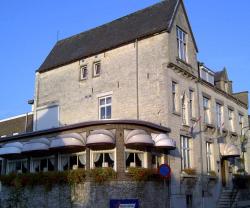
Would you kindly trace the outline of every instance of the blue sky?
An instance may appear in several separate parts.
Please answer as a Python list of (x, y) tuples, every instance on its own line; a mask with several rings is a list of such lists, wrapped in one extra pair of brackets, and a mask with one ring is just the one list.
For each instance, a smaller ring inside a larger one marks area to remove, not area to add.
[[(30, 107), (26, 101), (33, 98), (35, 72), (46, 57), (53, 46), (56, 42), (58, 30), (59, 32), (59, 40), (65, 38), (110, 21), (158, 2), (157, 0), (118, 0), (109, 0), (105, 1), (95, 0), (52, 0), (21, 0), (0, 0), (0, 75), (1, 79), (0, 86), (0, 119), (3, 118), (16, 115), (30, 111)], [(185, 3), (198, 46), (199, 50), (199, 60), (206, 63), (208, 67), (214, 70), (220, 70), (226, 65), (230, 77), (234, 83), (234, 91), (250, 91), (250, 83), (249, 85), (250, 72), (248, 63), (250, 59), (250, 42), (249, 38), (250, 30), (250, 0), (241, 0), (240, 2), (224, 0), (211, 0), (207, 1), (193, 0), (185, 0)]]

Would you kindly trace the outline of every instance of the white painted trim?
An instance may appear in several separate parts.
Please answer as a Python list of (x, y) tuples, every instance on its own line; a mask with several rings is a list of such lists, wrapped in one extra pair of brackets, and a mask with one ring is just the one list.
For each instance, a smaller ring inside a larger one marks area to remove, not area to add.
[(0, 122), (3, 122), (15, 119), (23, 117), (27, 115), (33, 115), (33, 112), (30, 112), (26, 114), (22, 114), (15, 116), (11, 117), (0, 120)]
[(112, 96), (113, 92), (114, 91), (108, 91), (110, 92), (105, 92), (96, 94), (96, 97), (99, 98), (108, 96)]

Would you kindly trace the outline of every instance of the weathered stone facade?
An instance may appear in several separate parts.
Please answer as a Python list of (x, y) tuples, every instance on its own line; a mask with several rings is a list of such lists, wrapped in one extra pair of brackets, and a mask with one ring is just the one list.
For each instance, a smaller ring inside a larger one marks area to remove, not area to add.
[[(167, 163), (171, 166), (172, 172), (168, 205), (172, 208), (187, 207), (187, 201), (191, 200), (192, 207), (216, 207), (216, 203), (223, 188), (222, 184), (228, 188), (232, 187), (231, 179), (233, 174), (231, 160), (222, 158), (219, 145), (221, 139), (226, 143), (235, 144), (240, 150), (241, 146), (242, 127), (248, 126), (248, 104), (245, 93), (239, 97), (226, 88), (220, 80), (216, 86), (201, 79), (197, 58), (197, 48), (183, 3), (179, 2), (173, 17), (170, 31), (163, 31), (146, 37), (137, 39), (114, 48), (73, 61), (65, 65), (59, 66), (44, 72), (36, 72), (34, 115), (34, 131), (38, 131), (35, 124), (40, 122), (37, 115), (39, 109), (57, 105), (59, 109), (59, 129), (83, 122), (99, 120), (99, 98), (108, 95), (112, 96), (112, 120), (137, 120), (151, 122), (161, 127), (169, 127), (172, 132), (165, 132), (176, 141), (176, 149), (164, 153), (164, 158), (162, 162)], [(68, 199), (65, 207), (108, 207), (109, 198), (140, 198), (141, 207), (163, 207), (162, 202), (167, 197), (161, 191), (163, 186), (154, 182), (141, 183), (117, 181), (102, 186), (86, 183), (77, 187), (77, 193), (70, 196), (72, 192), (67, 188), (61, 192), (57, 187), (47, 194), (35, 197), (42, 197), (38, 201), (49, 207), (61, 207), (61, 194)], [(115, 129), (116, 147), (116, 170), (121, 180), (125, 178), (125, 160), (124, 129), (143, 129), (150, 133), (162, 133), (162, 130), (140, 125), (97, 125), (93, 125), (87, 128), (80, 126), (71, 130), (52, 132), (44, 132), (39, 135), (33, 135), (14, 137), (9, 139), (24, 141), (42, 136), (52, 138), (58, 134), (77, 132), (81, 133), (85, 132), (87, 138), (91, 130), (102, 129)], [(196, 171), (195, 175), (184, 174), (182, 166), (182, 152), (181, 135), (190, 138), (190, 167)], [(182, 28), (187, 35), (186, 45), (187, 61), (181, 60), (178, 56), (176, 33), (177, 28)], [(210, 125), (205, 124), (203, 96), (209, 97), (210, 103)], [(216, 103), (220, 103), (222, 107), (223, 129), (216, 128)], [(212, 158), (212, 170), (216, 176), (211, 176), (208, 170), (207, 151), (207, 142), (213, 145)], [(173, 113), (173, 91), (172, 82), (178, 84), (176, 104), (177, 110)], [(249, 144), (246, 144), (247, 149), (244, 162), (246, 171), (250, 171), (250, 163)], [(101, 63), (101, 69), (100, 76), (93, 77), (93, 64), (98, 61)], [(80, 80), (80, 68), (86, 64), (88, 70), (87, 79)], [(230, 131), (229, 116), (229, 109), (233, 109), (234, 114), (233, 123), (234, 131)], [(151, 168), (151, 151), (145, 148), (147, 163), (144, 167)], [(192, 103), (193, 115), (188, 108), (191, 101), (186, 100), (183, 106), (182, 100), (189, 99), (190, 89), (193, 93)], [(87, 170), (91, 168), (90, 161), (90, 149), (86, 149)], [(186, 123), (183, 125), (184, 107), (186, 111)], [(36, 206), (34, 199), (28, 202), (31, 206)], [(72, 206), (71, 199), (80, 196)], [(243, 120), (239, 121), (238, 114), (243, 115)], [(193, 135), (190, 131), (193, 126)], [(6, 198), (6, 192), (2, 198)]]

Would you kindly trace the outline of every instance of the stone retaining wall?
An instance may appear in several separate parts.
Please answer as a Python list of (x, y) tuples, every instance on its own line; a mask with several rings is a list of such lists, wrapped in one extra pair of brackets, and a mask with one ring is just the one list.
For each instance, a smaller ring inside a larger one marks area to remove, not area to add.
[(113, 181), (102, 184), (98, 184), (91, 182), (86, 182), (83, 184), (79, 184), (73, 187), (67, 186), (54, 186), (51, 191), (47, 191), (42, 187), (26, 188), (18, 190), (7, 187), (2, 187), (0, 194), (0, 208), (14, 207), (23, 208), (32, 208), (36, 207), (43, 208), (69, 208), (73, 207), (80, 208), (108, 208), (109, 206), (110, 199), (139, 199), (140, 207), (147, 208), (159, 207), (163, 208), (168, 206), (168, 198), (167, 185), (164, 190), (164, 183), (159, 181), (149, 182), (118, 181)]

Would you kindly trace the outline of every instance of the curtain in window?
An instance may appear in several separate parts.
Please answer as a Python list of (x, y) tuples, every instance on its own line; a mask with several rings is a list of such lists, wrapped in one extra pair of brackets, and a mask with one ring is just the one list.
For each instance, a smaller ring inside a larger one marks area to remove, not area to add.
[(114, 161), (114, 154), (112, 153), (108, 153), (111, 160)]
[(142, 163), (143, 161), (143, 154), (139, 153), (137, 153), (138, 157), (139, 158)]
[(127, 152), (126, 153), (126, 161), (128, 159), (131, 153)]
[(22, 163), (25, 169), (29, 168), (28, 167), (28, 165), (27, 161), (26, 161), (22, 162)]
[(68, 164), (68, 157), (61, 157), (61, 166), (62, 168)]
[(40, 164), (40, 160), (34, 160), (33, 163), (33, 168), (34, 170), (38, 168), (39, 168)]
[(102, 153), (94, 153), (93, 156), (93, 161), (96, 162), (100, 159)]
[(80, 162), (82, 165), (86, 165), (86, 156), (84, 153), (83, 155), (79, 155), (78, 157)]
[(16, 166), (15, 162), (8, 162), (8, 172), (10, 173), (15, 172), (16, 168)]

